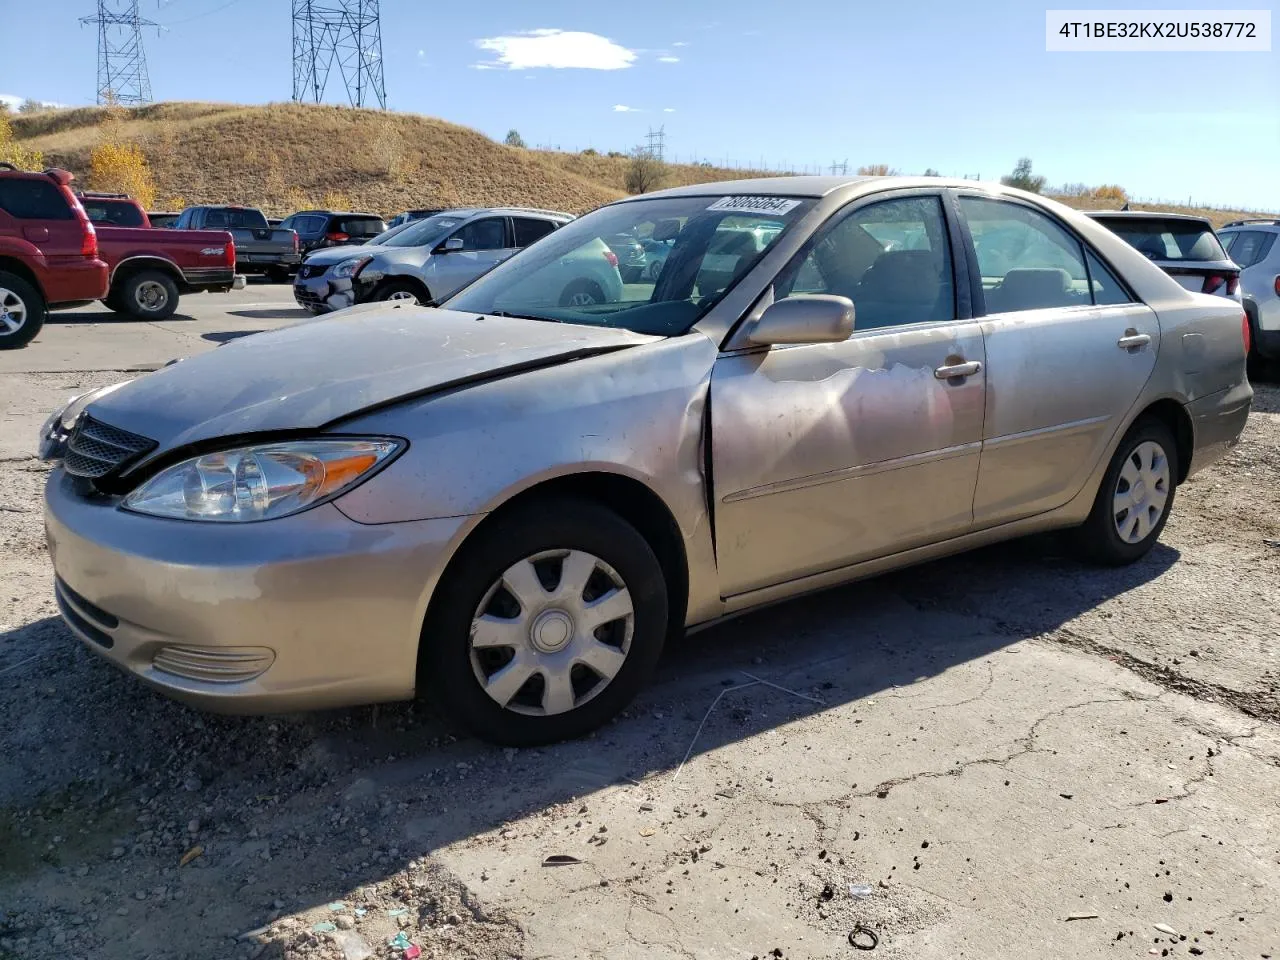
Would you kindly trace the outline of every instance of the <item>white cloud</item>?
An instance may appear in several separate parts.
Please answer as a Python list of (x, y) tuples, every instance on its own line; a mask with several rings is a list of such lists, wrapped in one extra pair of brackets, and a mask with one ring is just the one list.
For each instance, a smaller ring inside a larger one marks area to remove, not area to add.
[(671, 44), (672, 47), (685, 47), (689, 45), (686, 41), (676, 41)]
[(664, 113), (672, 113), (676, 112), (675, 108), (667, 107), (662, 109)]
[[(12, 94), (0, 93), (0, 103), (6, 104), (11, 110), (16, 112), (19, 106), (29, 98)], [(63, 109), (69, 105), (58, 102), (35, 99), (45, 108), (50, 109)]]
[(612, 111), (622, 113), (643, 112), (641, 108), (637, 108), (621, 104), (615, 104)]
[(417, 52), (417, 57), (421, 59), (425, 57), (425, 50), (419, 49)]
[(11, 110), (16, 110), (24, 98), (20, 97), (16, 95), (0, 93), (0, 103), (5, 103)]
[(675, 56), (671, 56), (662, 56), (658, 58), (658, 61), (662, 63), (676, 63), (680, 62), (680, 58)]
[(573, 68), (603, 70), (625, 69), (633, 65), (637, 53), (605, 37), (587, 32), (543, 28), (518, 34), (484, 38), (475, 41), (476, 47), (495, 53), (497, 60), (484, 64), (475, 64), (477, 68), (505, 68), (511, 70), (543, 68)]

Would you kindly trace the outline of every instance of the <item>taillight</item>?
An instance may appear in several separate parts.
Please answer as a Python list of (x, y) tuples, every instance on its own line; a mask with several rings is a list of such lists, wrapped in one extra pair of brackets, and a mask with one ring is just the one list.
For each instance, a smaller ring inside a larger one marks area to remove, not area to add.
[(92, 223), (87, 218), (81, 222), (83, 231), (82, 240), (81, 255), (86, 258), (91, 259), (96, 259), (99, 253), (98, 240), (97, 242), (96, 231)]
[(298, 252), (300, 248), (298, 235), (295, 231), (293, 234), (293, 246), (294, 252)]
[(226, 265), (232, 268), (235, 266), (235, 250), (234, 241), (228, 241), (224, 247), (224, 256)]
[(339, 231), (334, 231), (326, 234), (326, 239), (335, 242), (345, 242), (351, 238), (347, 233)]
[(1274, 281), (1273, 288), (1277, 296), (1280, 297), (1280, 275), (1277, 275)]
[(1227, 281), (1226, 292), (1228, 296), (1233, 296), (1239, 291), (1239, 274), (1228, 274)]
[(1202, 288), (1202, 292), (1209, 294), (1215, 293), (1227, 283), (1227, 278), (1219, 274), (1211, 274), (1205, 277)]
[(619, 262), (617, 255), (612, 250), (606, 250), (603, 255), (612, 267), (617, 267)]
[(1242, 314), (1242, 335), (1244, 350), (1246, 357), (1250, 354), (1251, 348), (1251, 331), (1247, 313)]

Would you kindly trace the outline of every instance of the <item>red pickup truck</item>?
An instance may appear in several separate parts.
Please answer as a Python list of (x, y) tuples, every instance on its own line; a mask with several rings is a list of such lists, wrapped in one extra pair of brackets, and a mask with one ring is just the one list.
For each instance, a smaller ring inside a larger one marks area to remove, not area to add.
[(235, 273), (235, 248), (233, 236), (227, 231), (209, 230), (180, 231), (152, 228), (145, 210), (135, 201), (120, 194), (82, 193), (79, 198), (90, 220), (95, 223), (100, 251), (110, 268), (110, 288), (103, 301), (111, 310), (146, 320), (162, 320), (176, 311), (180, 294), (196, 292), (223, 292), (244, 287), (246, 278)]
[(66, 171), (53, 169), (40, 173), (22, 171), (10, 163), (0, 163), (0, 350), (22, 347), (33, 339), (44, 324), (49, 307), (80, 305), (105, 296), (108, 289), (109, 267), (100, 257), (96, 230), (69, 186), (74, 177)]

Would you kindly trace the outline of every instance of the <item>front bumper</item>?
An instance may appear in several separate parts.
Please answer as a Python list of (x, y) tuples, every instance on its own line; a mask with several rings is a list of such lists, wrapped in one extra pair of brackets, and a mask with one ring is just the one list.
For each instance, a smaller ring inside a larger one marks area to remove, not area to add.
[[(465, 517), (368, 526), (351, 521), (332, 502), (287, 518), (248, 524), (193, 523), (148, 517), (123, 511), (108, 499), (83, 497), (74, 480), (59, 467), (50, 475), (45, 494), (46, 534), (59, 586), (57, 599), (67, 625), (91, 650), (169, 696), (215, 712), (256, 713), (314, 709), (410, 698), (414, 691), (418, 641), (428, 599), (450, 553), (469, 521)], [(228, 679), (206, 679), (221, 670)]]
[(296, 302), (304, 308), (317, 314), (342, 309), (368, 300), (375, 286), (374, 282), (348, 278), (334, 278), (327, 271), (319, 276), (296, 277), (293, 289)]

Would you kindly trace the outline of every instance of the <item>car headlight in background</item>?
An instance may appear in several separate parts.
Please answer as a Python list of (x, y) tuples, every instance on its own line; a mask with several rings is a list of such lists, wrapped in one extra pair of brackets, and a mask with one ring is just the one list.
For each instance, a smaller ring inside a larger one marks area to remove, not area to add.
[(364, 257), (350, 259), (342, 262), (333, 268), (332, 276), (337, 279), (349, 279), (354, 277), (366, 265), (374, 258), (368, 256)]
[(163, 470), (126, 497), (123, 504), (126, 509), (158, 517), (211, 522), (240, 522), (273, 519), (295, 513), (340, 494), (363, 481), (405, 446), (402, 441), (386, 438), (329, 438), (270, 443), (201, 455)]
[(132, 381), (126, 380), (118, 383), (94, 389), (70, 398), (66, 404), (48, 417), (40, 429), (38, 440), (38, 456), (43, 462), (61, 460), (65, 456), (66, 444), (78, 418), (87, 405)]

